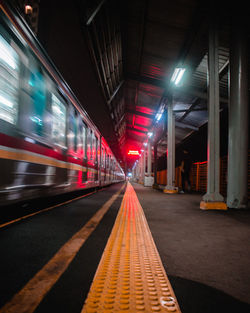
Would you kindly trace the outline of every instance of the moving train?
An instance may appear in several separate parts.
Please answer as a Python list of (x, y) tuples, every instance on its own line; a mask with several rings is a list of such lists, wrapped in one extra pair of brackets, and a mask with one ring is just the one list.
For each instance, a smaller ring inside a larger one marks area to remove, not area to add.
[(124, 180), (125, 176), (123, 171), (108, 145), (75, 96), (21, 16), (0, 1), (0, 22), (0, 206), (15, 202), (38, 197), (58, 194), (86, 188), (99, 187)]

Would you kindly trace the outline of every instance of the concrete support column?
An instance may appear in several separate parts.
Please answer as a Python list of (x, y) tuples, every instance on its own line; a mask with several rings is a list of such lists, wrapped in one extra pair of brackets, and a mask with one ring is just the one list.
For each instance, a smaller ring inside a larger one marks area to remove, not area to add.
[(153, 180), (152, 173), (152, 155), (151, 142), (152, 141), (148, 140), (147, 151), (147, 176), (145, 176), (144, 185), (148, 187), (151, 187), (153, 184), (154, 178)]
[(233, 18), (232, 39), (230, 53), (230, 90), (229, 113), (229, 131), (228, 154), (228, 174), (227, 197), (227, 205), (231, 208), (247, 208), (248, 204), (248, 186), (247, 182), (248, 168), (248, 132), (249, 130), (248, 119), (248, 55), (246, 29), (245, 20), (238, 15), (236, 13)]
[(167, 154), (167, 185), (164, 189), (164, 193), (176, 193), (179, 191), (178, 190), (175, 186), (175, 121), (173, 113), (173, 104), (172, 95), (170, 99), (169, 97), (168, 110), (168, 116), (167, 120), (168, 126), (168, 134), (167, 139), (168, 143)]
[(149, 139), (148, 142), (148, 149), (147, 153), (148, 157), (147, 160), (148, 162), (147, 161), (148, 176), (151, 177), (152, 175), (152, 156), (151, 143)]
[(153, 188), (158, 188), (157, 177), (157, 143), (155, 143), (154, 146), (154, 181)]
[(218, 54), (218, 41), (217, 26), (211, 15), (211, 20), (209, 32), (209, 40), (208, 63), (208, 111), (209, 115), (208, 120), (208, 138), (207, 151), (208, 155), (207, 172), (207, 193), (203, 197), (203, 201), (201, 201), (200, 206), (201, 209), (227, 209), (226, 205), (223, 201), (223, 196), (219, 192), (220, 181), (219, 177), (220, 173), (220, 158), (220, 140), (219, 142), (220, 134), (220, 128), (219, 121), (220, 117), (219, 108), (219, 77)]
[(140, 172), (139, 163), (139, 159), (136, 165), (136, 181), (139, 182), (140, 178)]
[(140, 180), (140, 159), (139, 159), (136, 164), (136, 180), (139, 184)]
[(139, 183), (140, 183), (142, 184), (144, 179), (143, 166), (143, 151), (139, 160), (139, 167), (140, 169), (139, 173), (140, 171), (139, 179)]
[(142, 153), (142, 159), (143, 157), (142, 162), (142, 184), (144, 185), (146, 173), (146, 152), (145, 149)]
[(135, 165), (132, 169), (132, 180), (135, 181), (136, 181), (136, 169)]

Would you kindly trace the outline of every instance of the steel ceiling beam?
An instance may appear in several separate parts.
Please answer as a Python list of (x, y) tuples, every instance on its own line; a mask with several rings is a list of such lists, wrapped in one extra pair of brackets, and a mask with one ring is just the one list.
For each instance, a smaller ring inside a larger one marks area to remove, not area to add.
[(194, 102), (193, 102), (189, 108), (178, 121), (178, 122), (182, 122), (191, 111), (193, 111), (194, 107), (200, 103), (200, 98), (196, 98)]
[(226, 75), (229, 70), (229, 60), (227, 60), (220, 70), (219, 73), (219, 80), (220, 80)]
[(122, 80), (116, 88), (113, 93), (110, 97), (111, 98), (107, 101), (108, 103), (109, 104), (110, 104), (116, 95), (117, 93), (120, 89), (124, 82), (124, 80)]
[[(183, 93), (189, 94), (198, 98), (205, 100), (207, 100), (207, 96), (206, 87), (203, 89), (196, 88), (192, 87), (188, 87), (186, 88), (180, 88), (178, 91), (178, 93), (185, 94)], [(223, 97), (220, 97), (220, 102), (224, 103), (228, 103), (228, 99)]]
[[(183, 113), (187, 112), (188, 109), (182, 109), (180, 110), (173, 110), (175, 114), (176, 113)], [(195, 110), (195, 108), (191, 111), (207, 111), (207, 108), (205, 107), (203, 108), (196, 108)]]
[(126, 113), (134, 114), (140, 116), (146, 117), (147, 118), (151, 119), (155, 116), (153, 114), (149, 114), (134, 110), (130, 109), (126, 109)]
[(141, 133), (147, 134), (149, 132), (147, 131), (139, 130), (139, 129), (128, 126), (126, 126), (126, 129), (129, 130)]
[(96, 15), (100, 10), (102, 6), (105, 2), (107, 0), (101, 0), (99, 3), (89, 16), (86, 21), (86, 26), (89, 26)]
[(176, 126), (184, 129), (191, 129), (195, 131), (198, 131), (199, 129), (198, 127), (188, 124), (177, 121), (175, 123)]
[(151, 127), (152, 126), (147, 126), (140, 124), (136, 123), (135, 125), (134, 123), (134, 127), (139, 127), (146, 128), (147, 129)]
[(166, 88), (166, 83), (164, 81), (157, 79), (155, 79), (148, 77), (133, 73), (127, 73), (126, 77), (128, 80), (132, 80), (143, 83), (151, 85), (159, 88), (164, 89)]
[[(195, 106), (199, 104), (200, 102), (200, 98), (198, 94), (197, 97), (190, 107), (186, 112), (186, 113), (177, 121), (182, 122), (190, 112), (194, 111)], [(224, 71), (228, 70), (227, 67), (229, 66), (229, 62), (228, 61), (228, 65), (227, 62), (226, 62), (224, 66), (219, 70), (219, 79), (221, 79), (224, 75), (225, 74)], [(206, 95), (206, 98), (205, 98), (207, 101), (207, 87), (206, 85), (201, 93), (202, 96), (202, 94)], [(221, 97), (219, 99), (220, 102), (228, 103), (228, 99)]]
[(142, 144), (145, 140), (145, 137), (144, 136), (140, 137), (139, 138), (138, 134), (135, 134), (131, 132), (127, 132), (127, 135), (126, 136), (128, 140), (132, 141), (138, 143), (136, 142), (141, 142)]

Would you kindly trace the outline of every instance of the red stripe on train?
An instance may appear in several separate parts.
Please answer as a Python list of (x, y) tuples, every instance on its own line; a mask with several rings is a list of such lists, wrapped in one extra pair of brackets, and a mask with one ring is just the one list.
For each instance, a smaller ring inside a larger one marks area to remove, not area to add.
[(20, 149), (34, 153), (36, 153), (44, 156), (53, 158), (60, 161), (68, 162), (95, 169), (98, 169), (97, 166), (83, 161), (81, 159), (77, 159), (71, 156), (64, 155), (59, 152), (49, 148), (44, 147), (42, 144), (36, 143), (31, 143), (27, 141), (22, 138), (13, 137), (2, 133), (0, 133), (0, 145), (4, 146), (9, 148)]

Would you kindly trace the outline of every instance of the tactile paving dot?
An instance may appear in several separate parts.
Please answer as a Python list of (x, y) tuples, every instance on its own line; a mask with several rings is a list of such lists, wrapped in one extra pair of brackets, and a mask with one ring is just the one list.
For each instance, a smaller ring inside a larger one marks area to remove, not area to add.
[(157, 312), (159, 312), (161, 310), (160, 306), (153, 306), (151, 307), (152, 311)]
[(106, 298), (104, 301), (105, 303), (110, 304), (114, 303), (114, 299)]
[(142, 300), (144, 297), (141, 295), (137, 295), (135, 296), (136, 300)]
[(97, 308), (98, 306), (99, 305), (95, 303), (91, 303), (88, 305), (92, 308)]
[(129, 306), (125, 304), (121, 304), (123, 305), (120, 305), (120, 309), (123, 310), (128, 310), (129, 308)]
[(159, 302), (157, 301), (151, 301), (151, 305), (154, 306), (158, 306), (159, 304)]
[(136, 309), (141, 311), (145, 310), (145, 306), (141, 305), (136, 305)]
[(142, 300), (136, 300), (136, 304), (139, 305), (143, 305), (144, 303), (144, 301)]

